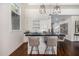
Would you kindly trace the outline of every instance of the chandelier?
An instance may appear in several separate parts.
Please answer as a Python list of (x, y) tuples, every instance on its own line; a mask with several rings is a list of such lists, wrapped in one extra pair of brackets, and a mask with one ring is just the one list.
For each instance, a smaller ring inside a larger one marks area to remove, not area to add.
[(55, 5), (57, 6), (54, 6), (53, 10), (53, 14), (60, 14), (61, 13), (61, 9), (59, 5)]
[[(61, 9), (59, 5), (56, 4), (56, 7), (55, 5), (52, 11), (54, 15), (60, 14), (61, 13)], [(45, 14), (46, 12), (46, 8), (44, 4), (42, 4), (41, 6), (40, 4), (40, 9), (39, 10), (40, 14)]]
[(40, 4), (40, 9), (39, 10), (40, 14), (45, 14), (46, 12), (46, 8), (44, 4), (42, 4), (41, 6)]

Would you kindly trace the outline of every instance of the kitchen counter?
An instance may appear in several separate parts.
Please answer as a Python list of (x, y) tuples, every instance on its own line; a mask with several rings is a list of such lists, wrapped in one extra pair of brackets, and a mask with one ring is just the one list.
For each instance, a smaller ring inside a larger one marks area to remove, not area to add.
[(25, 34), (25, 36), (66, 36), (63, 34), (48, 34), (36, 33), (31, 33), (29, 34)]
[(78, 36), (79, 36), (79, 33), (76, 33), (73, 35)]

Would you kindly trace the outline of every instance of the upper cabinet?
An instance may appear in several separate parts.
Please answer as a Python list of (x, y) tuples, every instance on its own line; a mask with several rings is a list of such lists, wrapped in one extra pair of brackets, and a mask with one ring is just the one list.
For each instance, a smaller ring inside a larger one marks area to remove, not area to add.
[(13, 3), (11, 5), (11, 11), (15, 12), (16, 14), (20, 15), (20, 9), (19, 5), (21, 4)]

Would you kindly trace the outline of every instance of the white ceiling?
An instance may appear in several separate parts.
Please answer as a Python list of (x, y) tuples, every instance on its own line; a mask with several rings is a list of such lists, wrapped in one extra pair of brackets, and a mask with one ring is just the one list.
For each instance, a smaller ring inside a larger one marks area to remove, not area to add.
[(67, 8), (76, 9), (74, 8), (79, 8), (79, 4), (77, 3), (44, 3), (46, 4), (42, 3), (31, 3), (29, 4), (25, 4), (23, 5), (28, 7), (26, 8), (37, 8), (41, 7), (39, 6), (43, 4), (47, 7), (46, 8), (50, 9), (54, 7), (55, 5), (59, 5), (62, 9)]

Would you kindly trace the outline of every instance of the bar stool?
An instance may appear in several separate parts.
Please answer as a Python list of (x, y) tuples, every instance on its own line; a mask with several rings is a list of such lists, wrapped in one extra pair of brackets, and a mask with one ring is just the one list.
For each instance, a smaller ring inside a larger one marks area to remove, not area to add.
[(63, 37), (62, 36), (58, 37), (58, 48), (65, 50), (64, 49), (64, 47), (63, 49), (64, 45), (64, 42), (66, 38), (67, 37)]
[(59, 38), (55, 37), (48, 37), (46, 48), (44, 54), (45, 54), (48, 48), (51, 47), (52, 47), (52, 53), (53, 55), (53, 51), (55, 54), (55, 51), (53, 49), (55, 46), (57, 49), (57, 39)]
[(39, 55), (39, 47), (38, 49), (39, 43), (39, 38), (37, 37), (29, 37), (29, 44), (31, 47), (31, 51), (30, 53), (31, 55), (34, 47), (38, 50), (37, 51)]

